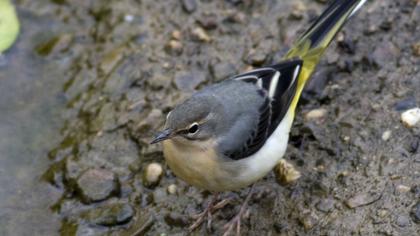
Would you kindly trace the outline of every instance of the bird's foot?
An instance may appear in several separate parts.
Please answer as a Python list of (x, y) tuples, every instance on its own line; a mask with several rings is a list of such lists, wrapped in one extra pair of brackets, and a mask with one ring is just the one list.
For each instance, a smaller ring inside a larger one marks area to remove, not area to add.
[(233, 218), (224, 226), (225, 232), (222, 236), (226, 236), (230, 235), (236, 228), (236, 235), (239, 236), (240, 236), (241, 220), (247, 211), (248, 204), (250, 200), (253, 193), (253, 186), (252, 186), (245, 200), (241, 206), (240, 210), (237, 215)]
[(213, 213), (218, 210), (223, 208), (225, 206), (230, 202), (230, 199), (226, 199), (219, 201), (221, 202), (216, 203), (218, 198), (218, 194), (215, 194), (210, 202), (204, 211), (192, 217), (196, 220), (195, 221), (189, 228), (190, 233), (191, 232), (193, 231), (201, 225), (207, 218), (207, 229), (211, 229), (212, 217)]

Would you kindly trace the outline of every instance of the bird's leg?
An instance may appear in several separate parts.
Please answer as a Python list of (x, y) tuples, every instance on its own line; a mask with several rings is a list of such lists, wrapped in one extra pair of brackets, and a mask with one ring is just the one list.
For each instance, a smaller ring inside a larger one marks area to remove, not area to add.
[(240, 232), (241, 220), (242, 217), (245, 213), (249, 202), (253, 194), (253, 191), (254, 185), (252, 185), (247, 196), (245, 200), (241, 206), (240, 210), (236, 216), (228, 223), (224, 226), (225, 232), (223, 235), (224, 236), (228, 236), (233, 230), (236, 226), (236, 235), (239, 236), (240, 236)]
[(228, 204), (230, 200), (231, 199), (225, 199), (221, 201), (216, 204), (219, 194), (220, 193), (215, 193), (212, 198), (210, 202), (206, 208), (203, 212), (194, 216), (193, 218), (197, 219), (196, 220), (189, 228), (190, 233), (191, 232), (201, 225), (205, 220), (207, 217), (207, 228), (209, 229), (211, 228), (212, 218), (212, 214), (216, 211), (222, 208)]

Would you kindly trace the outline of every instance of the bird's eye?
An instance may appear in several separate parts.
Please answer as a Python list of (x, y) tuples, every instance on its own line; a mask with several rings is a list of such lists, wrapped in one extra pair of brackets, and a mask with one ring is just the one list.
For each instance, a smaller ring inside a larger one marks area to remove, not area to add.
[(188, 132), (191, 134), (193, 134), (197, 132), (199, 127), (197, 123), (194, 123), (189, 127)]

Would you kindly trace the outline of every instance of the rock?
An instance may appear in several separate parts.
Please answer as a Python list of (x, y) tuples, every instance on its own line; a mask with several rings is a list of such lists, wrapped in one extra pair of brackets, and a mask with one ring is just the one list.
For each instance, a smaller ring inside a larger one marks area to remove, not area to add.
[(186, 226), (189, 224), (188, 219), (184, 216), (178, 213), (174, 212), (171, 212), (167, 214), (164, 219), (165, 219), (165, 222), (170, 226), (181, 227)]
[(185, 91), (189, 91), (190, 92), (195, 90), (198, 86), (199, 85), (206, 80), (206, 74), (200, 71), (196, 70), (194, 71), (187, 72), (183, 71), (180, 71), (175, 73), (174, 81), (176, 86), (179, 90)]
[(38, 54), (42, 56), (47, 56), (51, 54), (56, 54), (67, 51), (70, 47), (73, 41), (73, 36), (70, 34), (64, 34), (57, 36), (37, 46), (35, 49)]
[(398, 185), (396, 188), (398, 192), (403, 193), (409, 192), (411, 189), (409, 186), (403, 185)]
[[(145, 137), (143, 141), (147, 143), (151, 141), (150, 139), (152, 135), (150, 133), (151, 130), (157, 130), (161, 124), (162, 123), (158, 121), (161, 121), (164, 117), (164, 116), (161, 110), (157, 109), (152, 109), (147, 115), (147, 117), (143, 119), (138, 123), (137, 127), (136, 132), (144, 134), (148, 134), (146, 138)], [(155, 147), (156, 148), (157, 145), (150, 145), (146, 147), (152, 149), (153, 151)], [(145, 154), (146, 150), (147, 149), (145, 149), (143, 153)]]
[(112, 172), (108, 170), (102, 169), (89, 169), (82, 174), (77, 180), (77, 188), (80, 195), (81, 199), (84, 203), (88, 203), (100, 201), (104, 200), (110, 197), (119, 193), (120, 188), (118, 179), (116, 175)]
[(319, 221), (319, 217), (313, 212), (310, 213), (305, 215), (299, 219), (302, 225), (304, 226), (305, 230), (309, 230), (313, 228), (318, 222)]
[(411, 142), (409, 147), (408, 150), (411, 153), (416, 153), (420, 145), (420, 137), (415, 137)]
[(217, 15), (213, 14), (206, 14), (202, 16), (197, 20), (200, 25), (205, 29), (208, 30), (212, 30), (217, 28), (218, 24), (217, 19)]
[(415, 197), (420, 199), (420, 185), (415, 185), (417, 186), (413, 186), (411, 189), (412, 194), (413, 193)]
[(192, 13), (196, 10), (197, 6), (197, 4), (196, 0), (181, 0), (183, 9), (188, 13)]
[(382, 137), (381, 137), (383, 141), (388, 141), (390, 139), (392, 132), (391, 130), (385, 130), (387, 131), (383, 132)]
[(183, 49), (183, 45), (180, 41), (176, 40), (170, 40), (166, 46), (165, 47), (166, 51), (171, 54), (178, 55), (180, 55), (182, 53)]
[(167, 192), (170, 194), (176, 194), (177, 192), (177, 186), (174, 184), (172, 184), (167, 187)]
[(248, 54), (245, 60), (248, 64), (255, 66), (260, 66), (264, 64), (266, 62), (267, 58), (267, 53), (262, 50), (256, 49), (251, 49)]
[(360, 193), (347, 200), (345, 203), (348, 207), (353, 209), (354, 208), (367, 205), (379, 200), (379, 199), (381, 195), (376, 193), (371, 193), (373, 194), (367, 193)]
[(171, 78), (160, 73), (156, 73), (158, 74), (154, 74), (149, 78), (147, 80), (147, 84), (153, 89), (158, 90), (169, 87), (171, 83)]
[(205, 42), (210, 42), (211, 40), (210, 36), (207, 33), (204, 29), (200, 27), (196, 27), (196, 28), (192, 30), (192, 35), (197, 39), (200, 41)]
[(288, 184), (293, 182), (300, 178), (301, 176), (300, 172), (297, 170), (296, 170), (294, 166), (286, 161), (287, 160), (282, 159), (277, 165), (274, 170), (276, 174), (277, 180), (280, 184)]
[(100, 70), (105, 74), (108, 74), (113, 71), (113, 70), (123, 59), (125, 55), (124, 54), (124, 48), (120, 47), (113, 49), (104, 55), (99, 65)]
[(412, 46), (413, 52), (414, 55), (419, 57), (420, 55), (420, 42), (416, 42), (418, 43), (414, 43)]
[(90, 223), (103, 226), (109, 226), (107, 227), (128, 223), (132, 218), (134, 216), (135, 212), (132, 206), (126, 203), (116, 203), (108, 205), (102, 206), (98, 208), (93, 209), (86, 212), (82, 213), (82, 218), (86, 220)]
[(296, 1), (292, 6), (292, 8), (290, 16), (294, 19), (295, 19), (299, 20), (303, 18), (304, 14), (305, 10), (306, 12), (306, 7), (304, 3), (300, 1)]
[(400, 50), (390, 41), (385, 41), (383, 42), (378, 44), (376, 48), (372, 54), (372, 58), (376, 65), (383, 67), (390, 63), (391, 62), (395, 62), (397, 58), (400, 54)]
[(396, 220), (396, 224), (400, 227), (405, 227), (410, 225), (410, 220), (407, 216), (401, 215), (399, 216), (398, 216)]
[(406, 98), (396, 103), (395, 102), (394, 109), (397, 111), (403, 111), (411, 109), (416, 107), (416, 98), (414, 96), (410, 96)]
[(331, 211), (334, 207), (334, 200), (330, 199), (326, 198), (328, 199), (323, 199), (316, 204), (316, 207), (318, 210), (326, 213)]
[(150, 187), (155, 186), (159, 183), (160, 179), (161, 178), (163, 173), (163, 169), (161, 165), (158, 163), (150, 163), (146, 168), (144, 176), (144, 182), (145, 186)]
[(182, 33), (178, 30), (174, 30), (171, 34), (172, 39), (176, 40), (180, 40), (182, 37)]
[(419, 123), (420, 119), (420, 108), (417, 107), (406, 111), (401, 114), (401, 119), (403, 123), (407, 128), (411, 128), (415, 126)]
[(314, 109), (305, 114), (305, 120), (310, 121), (314, 121), (318, 120), (318, 121), (322, 119), (326, 116), (327, 112), (327, 110), (323, 108), (318, 108), (320, 109)]
[(412, 208), (411, 213), (411, 215), (412, 219), (415, 223), (420, 224), (420, 201)]
[(234, 64), (225, 62), (218, 62), (220, 63), (212, 64), (210, 68), (210, 69), (213, 76), (216, 81), (220, 81), (228, 78), (236, 74), (237, 72), (237, 70)]

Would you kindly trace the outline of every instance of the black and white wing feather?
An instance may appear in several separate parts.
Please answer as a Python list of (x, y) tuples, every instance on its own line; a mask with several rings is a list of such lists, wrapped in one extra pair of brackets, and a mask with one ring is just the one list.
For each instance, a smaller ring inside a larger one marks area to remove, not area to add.
[(299, 74), (302, 67), (302, 61), (298, 59), (282, 62), (282, 63), (258, 69), (242, 74), (238, 75), (233, 78), (235, 80), (239, 80), (251, 83), (258, 87), (261, 94), (264, 98), (264, 103), (259, 109), (259, 118), (257, 126), (252, 131), (247, 141), (242, 145), (243, 146), (224, 154), (232, 159), (237, 160), (250, 156), (260, 149), (268, 138), (275, 130), (287, 112), (292, 101), (296, 90)]

